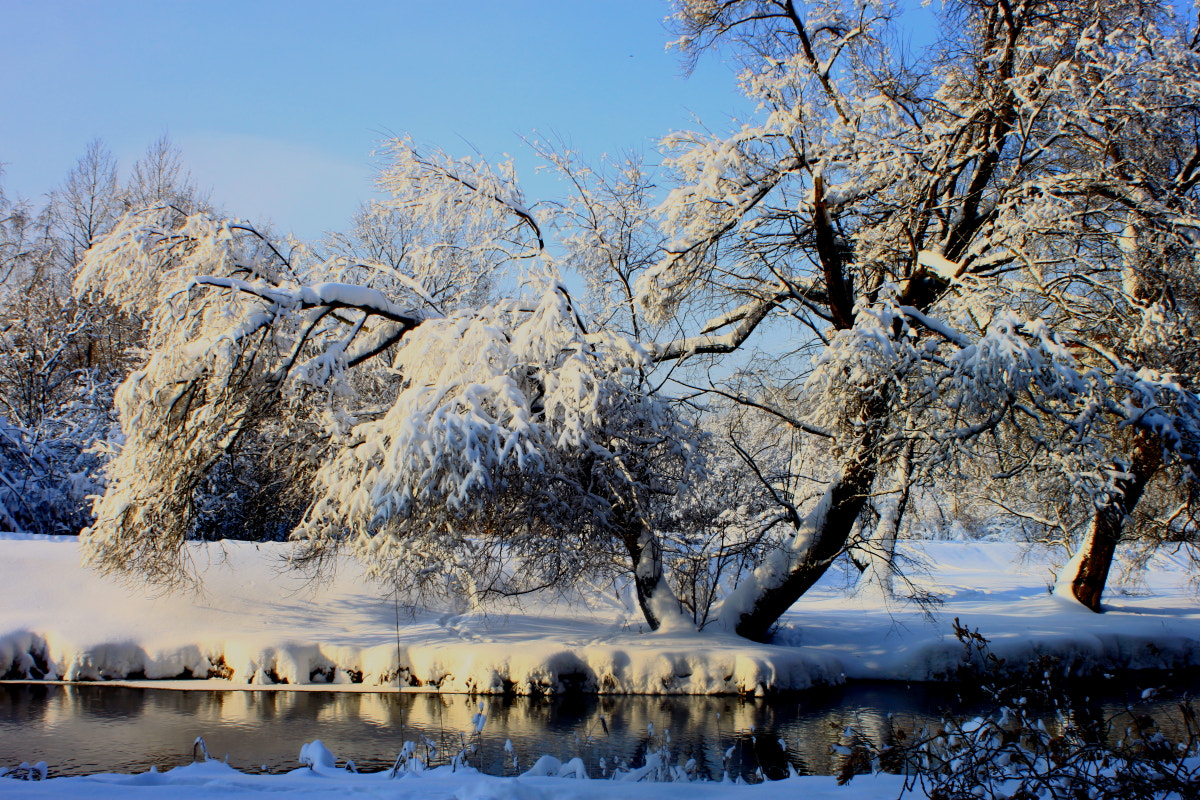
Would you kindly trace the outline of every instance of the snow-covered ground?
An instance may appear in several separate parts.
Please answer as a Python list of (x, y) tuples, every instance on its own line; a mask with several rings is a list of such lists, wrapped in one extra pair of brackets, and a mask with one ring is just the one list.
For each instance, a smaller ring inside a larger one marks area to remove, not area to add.
[(203, 593), (161, 596), (105, 579), (82, 566), (74, 540), (12, 537), (0, 540), (0, 673), (71, 680), (208, 678), (224, 688), (271, 683), (356, 690), (402, 685), (422, 690), (535, 693), (576, 687), (596, 692), (706, 694), (794, 689), (858, 678), (929, 680), (952, 673), (962, 664), (962, 647), (952, 634), (954, 618), (989, 637), (995, 653), (1017, 663), (1050, 652), (1075, 671), (1103, 672), (1116, 668), (1175, 667), (1200, 664), (1200, 607), (1182, 558), (1159, 556), (1137, 593), (1111, 594), (1107, 614), (1095, 615), (1046, 591), (1051, 572), (1043, 560), (1025, 558), (1020, 545), (995, 542), (924, 542), (910, 547), (930, 565), (921, 585), (940, 594), (942, 601), (927, 614), (913, 604), (850, 596), (836, 575), (830, 577), (786, 615), (774, 645), (757, 645), (734, 637), (686, 633), (643, 633), (630, 596), (606, 586), (583, 593), (583, 603), (547, 598), (480, 612), (414, 610), (383, 596), (348, 561), (333, 580), (313, 587), (282, 564), (287, 546), (231, 542), (197, 547), (193, 553), (204, 580)]
[[(331, 582), (311, 586), (283, 566), (284, 545), (225, 543), (197, 547), (193, 554), (206, 587), (201, 594), (161, 596), (101, 578), (81, 565), (75, 540), (10, 536), (0, 540), (0, 671), (74, 680), (135, 678), (140, 683), (199, 688), (277, 685), (312, 690), (394, 691), (398, 675), (406, 691), (559, 691), (574, 687), (609, 693), (687, 693), (766, 692), (858, 678), (929, 679), (952, 673), (962, 664), (962, 647), (951, 633), (954, 618), (990, 637), (994, 653), (1017, 662), (1049, 653), (1059, 656), (1067, 669), (1102, 673), (1115, 668), (1173, 667), (1200, 664), (1200, 608), (1183, 559), (1159, 556), (1137, 592), (1113, 593), (1105, 615), (1095, 615), (1048, 593), (1049, 569), (1038, 557), (1027, 558), (1019, 545), (995, 542), (910, 542), (908, 553), (929, 564), (918, 585), (941, 596), (927, 614), (912, 604), (851, 595), (834, 574), (789, 612), (772, 646), (707, 634), (642, 633), (629, 593), (599, 586), (572, 602), (548, 597), (486, 612), (413, 610), (379, 594), (349, 561)], [(229, 798), (287, 791), (290, 797), (489, 798), (601, 798), (615, 795), (612, 782), (558, 777), (573, 765), (541, 764), (520, 778), (498, 778), (446, 767), (390, 780), (384, 775), (353, 775), (316, 759), (314, 766), (283, 775), (246, 775), (216, 761), (138, 775), (100, 775), (35, 781), (1, 780), (5, 798)], [(754, 786), (626, 783), (618, 791), (627, 798), (744, 797), (765, 800), (798, 796), (850, 800), (901, 795), (901, 777), (861, 776), (843, 788), (831, 777), (799, 777)], [(229, 676), (179, 682), (179, 675), (217, 675)]]
[[(517, 778), (496, 778), (468, 770), (453, 771), (450, 767), (390, 779), (387, 773), (357, 775), (329, 766), (304, 767), (285, 775), (245, 775), (217, 761), (195, 763), (163, 773), (154, 772), (137, 775), (101, 775), (26, 782), (0, 779), (0, 794), (7, 799), (42, 798), (61, 800), (84, 797), (93, 800), (139, 799), (208, 800), (272, 796), (285, 792), (288, 800), (329, 800), (352, 797), (364, 800), (450, 800), (604, 800), (618, 796), (627, 800), (793, 800), (799, 796), (813, 800), (862, 800), (899, 797), (903, 787), (902, 777), (884, 774), (859, 776), (845, 786), (838, 786), (834, 777), (798, 777), (752, 785), (723, 783), (668, 783), (640, 782), (632, 772), (628, 781), (588, 780), (552, 775), (527, 775)], [(560, 765), (544, 763), (530, 772), (570, 771), (575, 765)]]

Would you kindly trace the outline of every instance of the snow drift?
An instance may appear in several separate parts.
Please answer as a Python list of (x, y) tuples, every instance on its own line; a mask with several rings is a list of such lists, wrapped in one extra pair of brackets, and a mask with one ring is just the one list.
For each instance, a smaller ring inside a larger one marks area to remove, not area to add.
[(0, 675), (7, 679), (88, 681), (133, 679), (183, 681), (180, 686), (264, 687), (494, 693), (725, 694), (796, 690), (858, 678), (928, 680), (950, 677), (964, 667), (964, 648), (951, 634), (954, 617), (990, 638), (993, 652), (1016, 665), (1053, 655), (1062, 670), (1075, 675), (1127, 669), (1176, 668), (1200, 664), (1200, 605), (1190, 587), (1184, 563), (1158, 557), (1139, 592), (1116, 597), (1107, 614), (1096, 615), (1047, 591), (1042, 564), (1021, 561), (1021, 546), (1005, 543), (957, 542), (909, 543), (910, 550), (931, 565), (920, 585), (941, 593), (941, 604), (927, 613), (910, 604), (851, 594), (834, 574), (788, 613), (770, 646), (730, 636), (684, 631), (645, 633), (629, 588), (597, 587), (572, 598), (538, 597), (518, 605), (482, 610), (409, 608), (362, 579), (360, 568), (348, 560), (332, 581), (314, 586), (284, 568), (287, 545), (226, 542), (192, 546), (191, 555), (204, 579), (201, 594), (163, 596), (103, 579), (81, 566), (76, 542), (68, 537), (0, 538), (0, 580), (8, 598), (0, 610)]

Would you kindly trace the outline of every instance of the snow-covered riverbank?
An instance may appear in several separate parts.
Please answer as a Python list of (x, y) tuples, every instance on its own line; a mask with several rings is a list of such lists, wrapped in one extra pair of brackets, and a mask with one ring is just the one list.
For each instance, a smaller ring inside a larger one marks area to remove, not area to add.
[[(800, 796), (814, 800), (862, 800), (899, 797), (903, 788), (903, 777), (883, 774), (858, 776), (847, 786), (838, 786), (836, 777), (808, 776), (751, 785), (726, 783), (667, 783), (597, 780), (531, 774), (517, 778), (497, 778), (469, 770), (445, 768), (390, 779), (387, 773), (358, 775), (330, 767), (302, 768), (285, 775), (245, 775), (215, 760), (166, 771), (131, 775), (103, 775), (35, 781), (3, 780), (2, 789), (4, 798), (62, 800), (73, 798), (108, 800), (135, 798), (183, 800), (224, 800), (287, 793), (288, 800), (329, 800), (350, 796), (364, 800), (443, 800), (606, 800), (618, 795), (626, 800), (790, 800)], [(916, 800), (924, 794), (905, 795)]]
[[(605, 693), (727, 693), (798, 689), (855, 678), (926, 680), (949, 675), (961, 665), (962, 648), (951, 632), (955, 617), (992, 640), (992, 651), (1016, 663), (1050, 653), (1062, 659), (1064, 669), (1094, 672), (1200, 664), (1200, 608), (1183, 561), (1160, 556), (1136, 594), (1112, 594), (1105, 615), (1096, 615), (1047, 593), (1048, 567), (1036, 559), (1023, 560), (1020, 545), (992, 542), (924, 542), (917, 549), (930, 566), (921, 584), (942, 596), (929, 615), (910, 604), (851, 596), (833, 575), (788, 613), (774, 645), (756, 645), (734, 637), (688, 633), (642, 633), (629, 594), (598, 586), (571, 601), (550, 597), (483, 612), (413, 610), (381, 596), (348, 561), (332, 581), (314, 588), (283, 566), (286, 545), (223, 543), (197, 547), (193, 554), (205, 580), (203, 594), (159, 596), (101, 578), (80, 565), (74, 540), (12, 537), (0, 540), (0, 584), (6, 588), (0, 611), (0, 674), (74, 680), (151, 679), (193, 688), (279, 683), (324, 689), (387, 690), (399, 681), (411, 690), (537, 693), (575, 688)], [(211, 680), (174, 681), (188, 675)]]

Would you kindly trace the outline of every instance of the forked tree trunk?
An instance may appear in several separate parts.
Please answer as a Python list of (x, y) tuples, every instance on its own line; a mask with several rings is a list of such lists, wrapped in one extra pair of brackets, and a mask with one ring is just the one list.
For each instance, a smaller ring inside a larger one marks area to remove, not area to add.
[(1125, 472), (1127, 476), (1116, 481), (1115, 488), (1120, 494), (1111, 502), (1096, 509), (1087, 533), (1076, 553), (1063, 569), (1055, 588), (1057, 594), (1068, 594), (1096, 613), (1102, 612), (1101, 600), (1115, 555), (1116, 549), (1122, 538), (1127, 520), (1138, 504), (1148, 483), (1162, 463), (1161, 445), (1156, 436), (1140, 429), (1135, 435), (1130, 463)]

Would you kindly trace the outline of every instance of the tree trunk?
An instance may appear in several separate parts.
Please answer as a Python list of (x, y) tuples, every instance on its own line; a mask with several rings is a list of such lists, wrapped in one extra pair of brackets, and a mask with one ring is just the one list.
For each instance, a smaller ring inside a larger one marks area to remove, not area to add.
[(858, 581), (859, 594), (875, 593), (887, 601), (894, 597), (895, 554), (897, 538), (910, 496), (913, 446), (911, 441), (904, 444), (898, 456), (894, 470), (895, 484), (891, 493), (885, 496), (877, 505), (879, 520), (871, 536), (864, 543), (866, 565)]
[(1162, 463), (1161, 445), (1156, 436), (1141, 429), (1135, 434), (1131, 462), (1124, 470), (1127, 476), (1115, 481), (1115, 488), (1119, 494), (1114, 500), (1096, 509), (1086, 535), (1077, 552), (1063, 569), (1055, 588), (1056, 593), (1068, 594), (1096, 613), (1102, 612), (1101, 600), (1118, 544), (1121, 540), (1126, 522), (1144, 493), (1145, 487)]
[(844, 456), (840, 467), (821, 500), (802, 522), (789, 544), (773, 553), (725, 598), (716, 613), (725, 626), (746, 638), (763, 642), (779, 617), (819, 580), (846, 546), (875, 479), (879, 465), (878, 444), (890, 398), (886, 389), (880, 389), (866, 400), (857, 424), (861, 432)]
[(684, 619), (679, 601), (667, 582), (664, 572), (661, 543), (653, 531), (640, 516), (636, 515), (622, 524), (622, 538), (630, 555), (637, 599), (643, 615), (650, 629), (656, 631), (665, 625), (669, 628), (677, 628), (679, 621)]
[(783, 579), (764, 587), (750, 607), (739, 615), (734, 629), (739, 635), (758, 641), (765, 641), (772, 625), (806, 592), (822, 577), (837, 556), (843, 551), (867, 497), (876, 472), (876, 464), (873, 458), (865, 458), (847, 465), (843, 475), (832, 483), (818, 507), (810, 514), (796, 535), (794, 544), (804, 545), (802, 553)]

